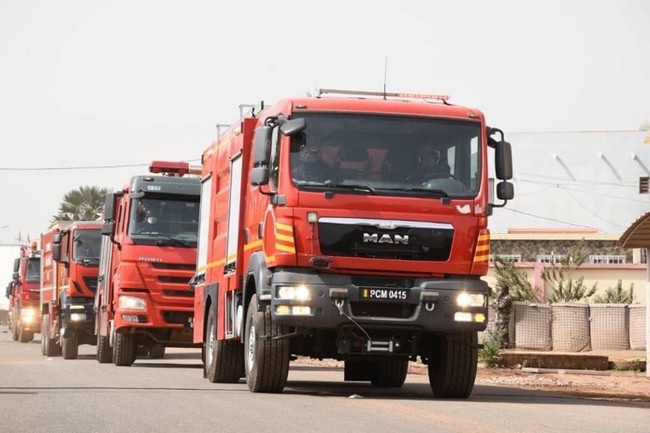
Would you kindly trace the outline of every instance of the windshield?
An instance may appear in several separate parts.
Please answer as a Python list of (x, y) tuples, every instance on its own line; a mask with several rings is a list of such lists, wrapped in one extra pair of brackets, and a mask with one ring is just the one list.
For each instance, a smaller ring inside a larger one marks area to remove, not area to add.
[(294, 184), (302, 189), (321, 190), (333, 189), (345, 192), (392, 195), (446, 196), (460, 198), (474, 198), (478, 191), (480, 175), (480, 154), (481, 126), (479, 122), (435, 118), (382, 115), (306, 113), (301, 115), (308, 121), (304, 136), (294, 138), (291, 147), (291, 171)]
[(27, 264), (26, 281), (31, 282), (40, 282), (40, 258), (27, 258)]
[(98, 260), (100, 255), (101, 238), (101, 234), (100, 230), (76, 230), (74, 236), (73, 261), (80, 262), (91, 260)]
[(188, 247), (196, 247), (198, 236), (199, 204), (199, 196), (163, 197), (149, 196), (143, 198), (133, 199), (129, 221), (128, 234), (135, 243), (151, 245), (160, 245)]

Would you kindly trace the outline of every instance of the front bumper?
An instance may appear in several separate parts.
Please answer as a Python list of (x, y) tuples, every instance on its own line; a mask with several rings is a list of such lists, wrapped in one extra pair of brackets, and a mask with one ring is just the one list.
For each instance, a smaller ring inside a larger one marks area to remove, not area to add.
[[(307, 274), (289, 271), (281, 271), (273, 274), (270, 294), (265, 297), (270, 300), (272, 316), (275, 323), (301, 328), (335, 329), (355, 323), (375, 329), (395, 330), (408, 329), (420, 332), (449, 332), (482, 331), (486, 329), (488, 312), (487, 305), (491, 288), (479, 278), (459, 277), (440, 279), (415, 279), (411, 287), (361, 285), (353, 284), (351, 276)], [(279, 297), (280, 287), (300, 287), (301, 299), (290, 299)], [(472, 299), (472, 305), (458, 306), (458, 296), (464, 294), (465, 299)]]

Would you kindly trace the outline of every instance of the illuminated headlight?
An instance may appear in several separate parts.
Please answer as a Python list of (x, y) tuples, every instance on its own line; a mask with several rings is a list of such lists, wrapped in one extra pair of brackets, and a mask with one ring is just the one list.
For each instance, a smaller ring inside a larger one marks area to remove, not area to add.
[(36, 309), (30, 308), (26, 308), (28, 309), (22, 309), (20, 315), (20, 321), (26, 324), (30, 324), (34, 322), (37, 314)]
[(74, 322), (81, 321), (85, 321), (86, 319), (86, 314), (84, 313), (71, 313), (70, 316), (70, 320)]
[(456, 300), (458, 306), (463, 308), (466, 307), (480, 307), (484, 306), (485, 300), (485, 296), (482, 294), (473, 294), (464, 292), (459, 294)]
[(291, 315), (300, 316), (311, 315), (312, 310), (310, 306), (300, 306), (296, 305), (292, 306), (286, 305), (278, 305), (275, 310), (277, 315)]
[(458, 312), (454, 313), (454, 320), (457, 322), (469, 322), (484, 323), (486, 319), (485, 315), (482, 313), (459, 312)]
[(280, 299), (293, 300), (297, 300), (302, 301), (311, 299), (311, 294), (309, 289), (305, 286), (300, 286), (283, 286), (279, 287), (277, 292)]
[(137, 297), (131, 296), (121, 295), (123, 296), (119, 296), (119, 302), (118, 300), (119, 309), (132, 310), (142, 310), (142, 311), (146, 310), (146, 303), (145, 299)]

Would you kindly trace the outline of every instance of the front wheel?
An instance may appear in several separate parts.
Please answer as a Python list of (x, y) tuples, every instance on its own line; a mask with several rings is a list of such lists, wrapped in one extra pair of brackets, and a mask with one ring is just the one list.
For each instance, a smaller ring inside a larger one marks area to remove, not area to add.
[(430, 385), (435, 396), (445, 398), (467, 398), (471, 394), (474, 384), (477, 370), (478, 356), (478, 343), (477, 331), (446, 334), (436, 338), (429, 358), (428, 373)]
[(388, 357), (386, 358), (380, 358), (377, 362), (373, 364), (370, 370), (370, 381), (374, 387), (381, 387), (385, 388), (390, 387), (398, 388), (402, 387), (407, 376), (409, 361), (408, 357)]
[(102, 336), (98, 330), (97, 337), (97, 351), (96, 358), (99, 363), (108, 363), (112, 361), (112, 356), (109, 338), (108, 336)]
[(33, 331), (27, 330), (22, 326), (19, 326), (18, 339), (21, 343), (25, 343), (33, 341), (34, 335)]
[(149, 347), (148, 351), (148, 355), (149, 359), (163, 359), (165, 355), (165, 346), (164, 346), (160, 344), (154, 344), (153, 346)]
[(134, 334), (115, 333), (112, 357), (113, 363), (117, 366), (130, 366), (134, 363), (136, 356), (136, 343)]
[(69, 334), (67, 337), (61, 337), (62, 358), (67, 360), (72, 359), (76, 359), (78, 356), (78, 339), (77, 332), (74, 330), (65, 331)]
[(268, 305), (263, 306), (263, 311), (258, 311), (257, 295), (253, 295), (249, 304), (246, 317), (245, 338), (245, 359), (246, 381), (249, 388), (252, 392), (263, 392), (274, 393), (281, 392), (285, 386), (287, 381), (289, 365), (289, 344), (287, 339), (272, 339), (282, 335), (283, 328), (272, 321), (270, 309)]

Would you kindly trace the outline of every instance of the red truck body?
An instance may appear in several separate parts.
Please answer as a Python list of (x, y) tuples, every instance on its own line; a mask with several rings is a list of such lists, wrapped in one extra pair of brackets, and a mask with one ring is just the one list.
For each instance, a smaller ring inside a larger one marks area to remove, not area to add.
[[(345, 380), (367, 380), (379, 387), (400, 387), (406, 378), (408, 362), (419, 358), (428, 365), (433, 394), (443, 397), (467, 397), (473, 388), (477, 361), (477, 332), (485, 329), (490, 288), (480, 277), (487, 273), (489, 250), (488, 216), (496, 205), (489, 202), (488, 148), (494, 148), (498, 176), (497, 196), (506, 201), (513, 197), (510, 149), (500, 130), (486, 126), (483, 114), (475, 109), (449, 105), (444, 98), (428, 95), (378, 94), (341, 91), (351, 95), (285, 99), (267, 109), (244, 118), (204, 151), (198, 260), (192, 284), (195, 289), (194, 341), (204, 344), (205, 377), (214, 382), (234, 382), (244, 375), (252, 392), (279, 392), (285, 387), (291, 355), (345, 360)], [(443, 177), (412, 181), (408, 178), (416, 170), (418, 145), (426, 141), (433, 141), (449, 173)], [(312, 177), (305, 168), (319, 163), (322, 178)], [(499, 142), (490, 135), (502, 134)]]
[(12, 338), (21, 342), (28, 342), (33, 340), (34, 334), (40, 332), (39, 294), (40, 290), (40, 253), (37, 249), (37, 243), (33, 241), (30, 246), (21, 246), (19, 257), (14, 260), (13, 279), (7, 290), (7, 295), (9, 299), (9, 315)]
[(187, 177), (189, 166), (185, 163), (154, 162), (150, 168), (151, 172), (167, 174), (136, 176), (121, 191), (108, 195), (106, 199), (97, 293), (95, 298), (97, 349), (97, 360), (102, 363), (112, 361), (116, 365), (128, 366), (134, 362), (138, 352), (147, 351), (152, 359), (164, 356), (165, 347), (193, 347), (191, 326), (193, 311), (193, 295), (188, 285), (195, 267), (199, 211), (200, 183), (198, 177)]
[(64, 359), (75, 359), (78, 355), (78, 345), (83, 344), (95, 344), (96, 340), (94, 329), (94, 300), (97, 284), (101, 236), (101, 222), (60, 222), (41, 234), (42, 266), (41, 276), (40, 309), (42, 317), (41, 330), (41, 344), (42, 354), (46, 356), (55, 356), (62, 355)]

